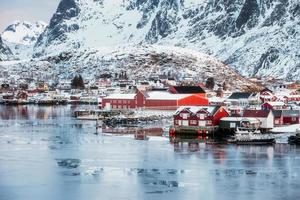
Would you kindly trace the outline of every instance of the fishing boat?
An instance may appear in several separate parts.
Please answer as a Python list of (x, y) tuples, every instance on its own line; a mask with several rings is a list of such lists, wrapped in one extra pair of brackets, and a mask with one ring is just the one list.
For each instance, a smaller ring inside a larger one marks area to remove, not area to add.
[(300, 145), (300, 129), (297, 129), (296, 131), (296, 135), (293, 135), (288, 138), (288, 142), (289, 144), (293, 144)]
[(76, 117), (76, 119), (81, 120), (98, 120), (99, 118), (99, 116), (95, 114), (88, 114), (86, 115), (81, 115)]
[(261, 134), (259, 130), (255, 129), (239, 128), (238, 128), (234, 137), (230, 142), (240, 145), (268, 145), (276, 143), (275, 137), (269, 134)]

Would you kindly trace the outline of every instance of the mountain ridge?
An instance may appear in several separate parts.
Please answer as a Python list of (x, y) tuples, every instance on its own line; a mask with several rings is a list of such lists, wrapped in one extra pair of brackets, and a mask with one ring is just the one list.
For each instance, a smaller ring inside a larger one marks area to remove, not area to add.
[(45, 55), (68, 49), (75, 49), (94, 48), (98, 46), (111, 46), (128, 43), (133, 44), (152, 44), (177, 46), (192, 49), (212, 55), (223, 61), (231, 66), (244, 76), (273, 76), (290, 80), (299, 80), (300, 74), (300, 46), (299, 42), (300, 2), (277, 0), (230, 0), (226, 1), (212, 0), (207, 1), (203, 0), (197, 2), (190, 0), (131, 0), (127, 1), (117, 0), (112, 1), (104, 0), (62, 0), (51, 20), (49, 26), (39, 38), (35, 46), (35, 56)]
[(33, 51), (33, 47), (41, 33), (43, 32), (47, 25), (47, 24), (41, 21), (34, 22), (22, 21), (15, 21), (7, 27), (1, 34), (1, 36), (5, 45), (8, 46), (15, 58), (20, 59), (27, 59), (31, 57), (32, 57)]

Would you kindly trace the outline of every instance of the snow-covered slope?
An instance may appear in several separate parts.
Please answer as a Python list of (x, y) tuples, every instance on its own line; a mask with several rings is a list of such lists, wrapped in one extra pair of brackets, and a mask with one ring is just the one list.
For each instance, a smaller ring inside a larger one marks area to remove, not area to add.
[(1, 35), (0, 36), (0, 61), (5, 61), (10, 59), (14, 57), (13, 56), (11, 50), (4, 44), (2, 40)]
[(189, 48), (215, 56), (236, 69), (244, 75), (272, 75), (278, 77), (290, 79), (300, 79), (300, 25), (300, 2), (293, 0), (192, 0), (62, 0), (48, 27), (38, 40), (35, 46), (35, 56), (51, 54), (67, 50), (91, 48), (124, 44), (136, 44), (145, 43), (177, 46)]
[[(142, 79), (164, 74), (171, 75), (177, 79), (182, 80), (187, 77), (192, 79), (197, 82), (205, 82), (208, 77), (214, 77), (216, 83), (223, 84), (225, 81), (231, 89), (246, 90), (259, 88), (257, 86), (239, 75), (227, 65), (210, 56), (198, 52), (177, 47), (170, 47), (154, 45), (147, 45), (127, 46), (113, 47), (109, 48), (105, 47), (80, 51), (76, 50), (71, 52), (61, 53), (60, 55), (40, 58), (39, 60), (34, 60), (25, 62), (15, 63), (12, 65), (2, 67), (11, 71), (11, 76), (18, 75), (27, 71), (28, 74), (21, 75), (24, 77), (45, 77), (45, 80), (56, 78), (61, 79), (67, 78), (68, 79), (73, 77), (77, 74), (81, 74), (85, 79), (96, 80), (101, 74), (108, 73), (114, 74), (122, 71), (126, 71), (128, 76), (131, 80)], [(38, 72), (39, 76), (33, 76), (29, 74)]]
[(17, 58), (22, 59), (30, 58), (33, 52), (33, 47), (41, 33), (45, 30), (46, 26), (47, 25), (43, 22), (39, 21), (34, 23), (26, 22), (27, 21), (19, 22), (21, 21), (16, 21), (10, 25), (3, 31), (1, 35), (4, 43), (10, 48), (12, 52)]

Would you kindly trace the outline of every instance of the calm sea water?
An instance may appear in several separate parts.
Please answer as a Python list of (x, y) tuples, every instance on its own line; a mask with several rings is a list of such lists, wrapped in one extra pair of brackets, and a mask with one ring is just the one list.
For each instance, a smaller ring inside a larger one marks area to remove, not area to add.
[(75, 107), (68, 106), (54, 107), (21, 106), (17, 107), (10, 107), (0, 106), (0, 200), (51, 200), (82, 199), (97, 200), (116, 199), (120, 200), (131, 199), (164, 199), (168, 200), (183, 199), (242, 199), (300, 199), (300, 149), (286, 144), (278, 144), (266, 147), (260, 146), (208, 145), (202, 144), (190, 147), (186, 145), (174, 147), (166, 138), (153, 137), (148, 141), (137, 141), (131, 137), (120, 137), (95, 134), (95, 122), (79, 121), (72, 118), (71, 114)]

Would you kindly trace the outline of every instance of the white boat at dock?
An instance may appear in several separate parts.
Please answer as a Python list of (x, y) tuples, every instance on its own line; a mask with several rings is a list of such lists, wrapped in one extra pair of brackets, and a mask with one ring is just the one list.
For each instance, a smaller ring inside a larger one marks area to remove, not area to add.
[(91, 115), (85, 115), (77, 116), (76, 119), (81, 120), (98, 120), (99, 118), (99, 116), (94, 114), (89, 114)]
[(228, 142), (236, 144), (247, 145), (265, 145), (274, 144), (276, 141), (274, 136), (270, 134), (262, 134), (260, 130), (259, 131), (260, 124), (255, 121), (244, 118), (241, 122), (241, 127), (238, 127), (234, 136), (233, 139), (229, 140)]
[(270, 134), (263, 134), (258, 130), (256, 129), (238, 128), (234, 137), (233, 140), (229, 141), (230, 142), (235, 144), (246, 145), (264, 145), (273, 144), (276, 142), (275, 137)]

